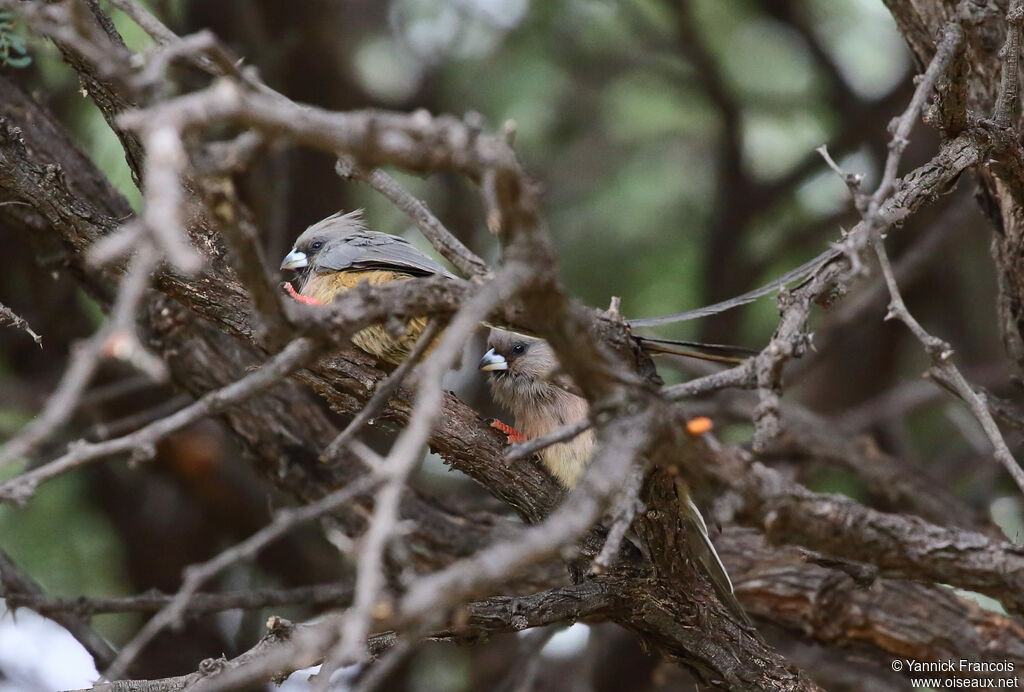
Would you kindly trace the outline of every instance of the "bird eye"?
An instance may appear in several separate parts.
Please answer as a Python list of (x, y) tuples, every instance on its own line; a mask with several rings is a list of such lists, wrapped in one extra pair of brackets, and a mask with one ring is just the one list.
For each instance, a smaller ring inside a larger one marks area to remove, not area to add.
[(310, 249), (316, 251), (314, 250), (318, 250), (323, 247), (323, 242), (321, 241), (315, 241), (310, 245)]
[(512, 351), (514, 354), (519, 355), (525, 352), (526, 348), (525, 344), (522, 343), (518, 343), (513, 346)]

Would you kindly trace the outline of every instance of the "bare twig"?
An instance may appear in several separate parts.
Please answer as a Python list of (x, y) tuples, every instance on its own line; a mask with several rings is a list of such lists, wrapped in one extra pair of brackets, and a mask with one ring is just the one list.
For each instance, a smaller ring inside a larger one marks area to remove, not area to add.
[(644, 506), (639, 496), (643, 483), (646, 468), (645, 464), (640, 463), (635, 466), (627, 478), (625, 483), (611, 513), (612, 523), (601, 551), (592, 563), (591, 574), (597, 574), (607, 571), (612, 565), (618, 554), (623, 540), (637, 513), (643, 511)]
[[(77, 639), (93, 658), (97, 668), (107, 665), (115, 657), (115, 652), (105, 639), (95, 631), (74, 612), (55, 612), (41, 613), (63, 626)], [(32, 577), (18, 566), (4, 550), (0, 547), (0, 594), (7, 600), (9, 609), (14, 610), (20, 598), (44, 598), (42, 589)]]
[(528, 632), (519, 642), (519, 656), (514, 662), (505, 679), (496, 686), (497, 692), (531, 692), (542, 664), (542, 650), (558, 632), (562, 630), (563, 626), (552, 626)]
[(182, 183), (187, 163), (187, 155), (179, 133), (171, 123), (158, 121), (150, 124), (143, 134), (146, 157), (144, 165), (146, 202), (142, 217), (146, 229), (178, 269), (187, 274), (195, 273), (202, 267), (203, 258), (188, 242), (184, 224), (185, 193)]
[(12, 326), (20, 329), (26, 332), (42, 349), (42, 337), (33, 330), (27, 321), (18, 315), (11, 309), (0, 303), (0, 327), (5, 326)]
[(320, 457), (323, 462), (329, 463), (343, 450), (367, 422), (377, 415), (401, 384), (405, 377), (419, 361), (424, 352), (431, 347), (440, 328), (440, 323), (431, 321), (425, 328), (404, 361), (384, 379), (378, 382), (372, 397), (324, 450)]
[(99, 443), (78, 442), (70, 446), (67, 452), (56, 460), (0, 484), (0, 501), (21, 503), (29, 498), (40, 483), (100, 458), (119, 453), (132, 453), (136, 459), (145, 460), (153, 456), (155, 444), (165, 436), (207, 416), (218, 412), (278, 382), (313, 356), (317, 350), (315, 342), (308, 338), (298, 338), (257, 371), (219, 390), (209, 393), (191, 405), (166, 418), (157, 421), (129, 435)]
[(506, 459), (513, 461), (523, 459), (552, 445), (570, 440), (594, 426), (591, 418), (584, 418), (565, 425), (549, 434), (537, 437), (511, 446), (506, 453)]
[[(271, 588), (219, 593), (195, 593), (190, 597), (186, 606), (186, 612), (192, 616), (235, 609), (244, 609), (248, 610), (287, 605), (320, 605), (343, 606), (351, 603), (352, 587), (346, 583), (328, 583), (284, 589)], [(88, 617), (96, 614), (136, 612), (142, 613), (158, 611), (171, 603), (175, 595), (156, 592), (124, 597), (91, 597), (61, 598), (6, 592), (4, 596), (10, 608), (25, 607), (48, 617), (66, 613), (81, 617)], [(113, 659), (112, 655), (102, 666), (109, 665)]]
[(917, 85), (911, 100), (904, 112), (891, 128), (892, 136), (882, 178), (878, 187), (871, 198), (866, 217), (872, 225), (881, 222), (879, 210), (892, 191), (896, 178), (900, 161), (909, 140), (909, 136), (918, 119), (924, 104), (931, 94), (936, 82), (944, 73), (964, 38), (964, 30), (957, 19), (947, 25), (932, 60)]
[(1019, 105), (1018, 101), (1019, 83), (1019, 61), (1021, 28), (1024, 23), (1024, 3), (1020, 0), (1013, 0), (1006, 14), (1006, 20), (1008, 28), (1005, 42), (999, 54), (1003, 66), (999, 91), (993, 113), (993, 122), (1000, 127), (1009, 127), (1016, 115)]
[(110, 0), (110, 4), (122, 11), (127, 15), (159, 44), (166, 44), (178, 40), (178, 36), (139, 3), (134, 0)]
[[(932, 361), (931, 373), (936, 380), (947, 385), (966, 403), (981, 425), (994, 449), (994, 454), (1024, 493), (1024, 473), (1008, 448), (983, 397), (971, 387), (952, 361), (953, 350), (948, 343), (928, 333), (909, 312), (901, 296), (893, 270), (883, 243), (883, 231), (889, 224), (883, 217), (882, 208), (894, 188), (898, 166), (912, 129), (926, 100), (963, 40), (964, 32), (957, 19), (948, 24), (931, 62), (918, 84), (911, 102), (892, 128), (893, 134), (882, 180), (871, 198), (866, 211), (862, 210), (864, 226), (857, 235), (851, 234), (851, 249), (855, 252), (866, 244), (871, 245), (878, 259), (890, 298), (888, 319), (894, 318), (902, 321), (922, 344)], [(997, 123), (1009, 118), (1006, 110), (1016, 108), (1020, 30), (1024, 15), (1021, 0), (1014, 1), (1007, 15), (1009, 33), (1001, 56), (1004, 61), (1003, 77), (994, 118)], [(848, 179), (833, 161), (832, 166), (844, 179)]]
[(760, 298), (778, 292), (793, 283), (801, 281), (841, 255), (839, 250), (831, 248), (778, 278), (758, 288), (738, 296), (710, 305), (666, 316), (634, 319), (628, 321), (631, 327), (654, 327), (697, 319), (713, 315), (751, 303)]
[(366, 475), (350, 484), (331, 493), (318, 501), (296, 509), (278, 510), (275, 520), (244, 541), (224, 551), (205, 563), (191, 566), (185, 570), (183, 584), (171, 601), (160, 610), (122, 649), (105, 674), (107, 678), (113, 680), (123, 676), (125, 670), (139, 653), (153, 638), (167, 627), (182, 620), (191, 600), (203, 583), (236, 562), (255, 555), (267, 545), (300, 525), (316, 519), (334, 510), (348, 502), (354, 497), (371, 490), (385, 479), (374, 475)]
[(70, 362), (55, 390), (38, 416), (0, 449), (0, 468), (29, 455), (70, 417), (97, 367), (104, 356), (114, 356), (126, 359), (142, 366), (151, 377), (160, 378), (165, 374), (163, 363), (151, 356), (141, 345), (135, 333), (134, 322), (135, 313), (156, 262), (155, 253), (147, 246), (142, 246), (122, 282), (109, 320), (93, 335), (73, 349)]
[(439, 253), (469, 277), (482, 276), (488, 273), (488, 268), (485, 262), (462, 243), (434, 216), (425, 203), (414, 197), (391, 176), (379, 168), (367, 170), (361, 167), (354, 158), (346, 156), (338, 159), (337, 170), (340, 175), (347, 178), (353, 178), (368, 184), (389, 200), (408, 216)]
[(928, 333), (907, 309), (898, 287), (888, 255), (880, 238), (876, 237), (871, 241), (890, 295), (890, 301), (887, 319), (897, 319), (903, 322), (920, 342), (931, 359), (932, 365), (928, 373), (935, 379), (947, 385), (966, 404), (980, 424), (993, 448), (993, 453), (1011, 476), (1019, 488), (1024, 492), (1024, 472), (1009, 449), (990, 411), (986, 399), (970, 385), (952, 360), (953, 350), (948, 343)]
[(401, 640), (375, 663), (369, 669), (362, 679), (352, 688), (352, 692), (372, 692), (380, 688), (387, 678), (396, 668), (400, 664), (406, 660), (415, 649), (412, 640)]
[(475, 556), (456, 563), (440, 572), (424, 577), (412, 585), (400, 603), (399, 615), (406, 621), (428, 621), (438, 615), (439, 608), (456, 603), (490, 584), (498, 582), (514, 572), (549, 556), (587, 530), (599, 517), (609, 497), (619, 489), (638, 455), (650, 441), (649, 421), (641, 414), (617, 418), (599, 432), (599, 445), (579, 486), (569, 495), (564, 504), (542, 523), (526, 530), (513, 539), (495, 543)]
[(280, 301), (280, 293), (276, 288), (276, 283), (272, 280), (259, 245), (257, 231), (239, 209), (231, 185), (222, 185), (213, 190), (207, 185), (207, 193), (216, 196), (209, 205), (218, 221), (218, 225), (230, 248), (228, 259), (252, 299), (258, 338), (266, 342), (273, 348), (285, 342), (289, 331), (287, 318)]
[(358, 661), (364, 657), (366, 636), (369, 632), (373, 609), (383, 584), (383, 567), (384, 547), (396, 529), (399, 504), (406, 478), (422, 455), (423, 445), (440, 415), (442, 399), (441, 379), (462, 350), (466, 339), (499, 301), (509, 298), (531, 274), (515, 264), (505, 267), (475, 295), (463, 305), (441, 337), (437, 347), (423, 364), (417, 395), (409, 422), (397, 439), (383, 466), (388, 475), (388, 482), (378, 494), (376, 506), (357, 559), (358, 568), (353, 606), (343, 620), (339, 648), (334, 656), (346, 663)]

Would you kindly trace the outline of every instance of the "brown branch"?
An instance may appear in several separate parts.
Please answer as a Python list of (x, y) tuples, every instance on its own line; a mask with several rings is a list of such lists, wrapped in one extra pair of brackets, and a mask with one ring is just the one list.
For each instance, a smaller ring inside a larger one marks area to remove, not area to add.
[(329, 463), (338, 455), (372, 418), (380, 412), (400, 386), (405, 377), (416, 365), (426, 350), (432, 346), (435, 338), (440, 330), (439, 322), (430, 322), (424, 329), (406, 358), (400, 365), (385, 378), (377, 383), (372, 396), (345, 427), (324, 450), (321, 456), (322, 461)]
[(0, 484), (0, 501), (23, 503), (31, 496), (40, 483), (95, 460), (115, 454), (130, 453), (138, 460), (147, 460), (152, 456), (155, 443), (167, 435), (209, 415), (219, 412), (225, 408), (274, 384), (315, 355), (317, 348), (313, 340), (299, 337), (259, 370), (225, 388), (208, 394), (188, 407), (128, 435), (99, 443), (79, 442), (71, 445), (68, 452), (55, 460)]
[(873, 651), (881, 666), (888, 668), (891, 657), (911, 658), (922, 662), (955, 659), (1024, 661), (1024, 627), (1008, 617), (984, 609), (944, 587), (903, 580), (876, 579), (866, 586), (840, 570), (810, 563), (805, 551), (790, 547), (771, 547), (754, 530), (727, 529), (715, 542), (729, 568), (739, 596), (750, 614), (767, 618), (800, 636), (858, 651)]
[(1007, 29), (1005, 42), (998, 56), (1002, 62), (1002, 72), (997, 100), (993, 110), (992, 120), (999, 127), (1006, 128), (1010, 126), (1019, 111), (1019, 75), (1018, 71), (1019, 61), (1021, 28), (1024, 23), (1024, 4), (1019, 0), (1013, 0), (1006, 14)]
[(918, 517), (885, 513), (867, 508), (842, 496), (817, 494), (783, 479), (781, 474), (758, 463), (740, 465), (728, 472), (747, 503), (739, 518), (763, 529), (771, 540), (805, 546), (826, 554), (876, 565), (885, 576), (949, 584), (983, 593), (1001, 601), (1009, 612), (1024, 613), (1024, 549), (1004, 541), (996, 541), (976, 532), (955, 528), (938, 526)]

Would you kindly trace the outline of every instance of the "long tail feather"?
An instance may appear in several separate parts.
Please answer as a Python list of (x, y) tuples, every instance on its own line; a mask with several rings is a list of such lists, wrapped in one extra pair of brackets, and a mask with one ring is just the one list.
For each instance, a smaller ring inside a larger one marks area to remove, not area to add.
[(634, 336), (642, 343), (648, 343), (686, 347), (698, 349), (702, 351), (719, 352), (741, 355), (755, 355), (759, 352), (758, 350), (734, 345), (709, 343), (706, 342), (655, 337), (639, 336)]
[(683, 501), (680, 505), (688, 535), (691, 539), (691, 545), (695, 546), (699, 562), (709, 577), (721, 601), (744, 623), (752, 626), (752, 622), (735, 595), (733, 585), (725, 567), (709, 536), (707, 526), (699, 510), (693, 502), (685, 488), (681, 488), (680, 496)]
[[(644, 351), (654, 354), (667, 354), (707, 361), (731, 364), (740, 364), (748, 355), (754, 355), (756, 351), (740, 347), (689, 341), (654, 338), (634, 336)], [(744, 356), (724, 355), (728, 353), (743, 354)]]

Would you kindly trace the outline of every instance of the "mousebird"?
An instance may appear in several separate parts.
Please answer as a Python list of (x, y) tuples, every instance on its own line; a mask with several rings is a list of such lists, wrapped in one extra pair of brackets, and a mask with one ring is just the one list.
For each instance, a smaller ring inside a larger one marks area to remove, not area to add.
[[(309, 227), (299, 237), (280, 265), (281, 270), (289, 269), (297, 272), (298, 292), (290, 284), (285, 284), (285, 290), (298, 301), (313, 305), (328, 305), (339, 293), (349, 290), (364, 281), (376, 285), (418, 277), (439, 275), (455, 279), (453, 274), (405, 240), (396, 236), (367, 229), (362, 218), (362, 209), (347, 214), (337, 213)], [(425, 327), (426, 318), (416, 317), (407, 322), (404, 333), (393, 337), (383, 325), (370, 325), (352, 336), (352, 342), (359, 348), (388, 363), (399, 364), (406, 357)]]
[[(491, 425), (508, 434), (508, 443), (519, 442), (550, 434), (562, 426), (586, 418), (590, 412), (587, 400), (569, 391), (570, 383), (566, 376), (558, 373), (559, 365), (553, 350), (546, 341), (501, 329), (491, 329), (488, 341), (489, 349), (480, 360), (479, 369), (487, 373), (494, 400), (514, 415), (514, 428), (497, 421)], [(722, 601), (745, 622), (749, 620), (735, 596), (732, 583), (709, 536), (705, 521), (687, 491), (681, 499), (680, 508), (682, 523), (700, 564), (711, 580)], [(548, 446), (538, 453), (546, 469), (567, 488), (572, 488), (582, 475), (595, 448), (595, 437), (591, 428), (572, 439)]]
[[(369, 230), (363, 220), (362, 209), (345, 214), (339, 212), (312, 225), (301, 234), (280, 265), (281, 270), (294, 270), (299, 287), (298, 291), (288, 282), (283, 287), (295, 300), (312, 305), (327, 305), (339, 294), (352, 288), (364, 281), (376, 285), (417, 277), (438, 276), (455, 279), (454, 275), (403, 238), (388, 234)], [(405, 358), (425, 326), (426, 319), (418, 317), (407, 321), (405, 332), (397, 337), (393, 336), (381, 325), (373, 325), (358, 332), (352, 339), (355, 346), (386, 362), (398, 365)], [(726, 363), (739, 363), (741, 358), (728, 356), (729, 352), (749, 353), (737, 347), (638, 336), (633, 336), (648, 353), (674, 355)]]

